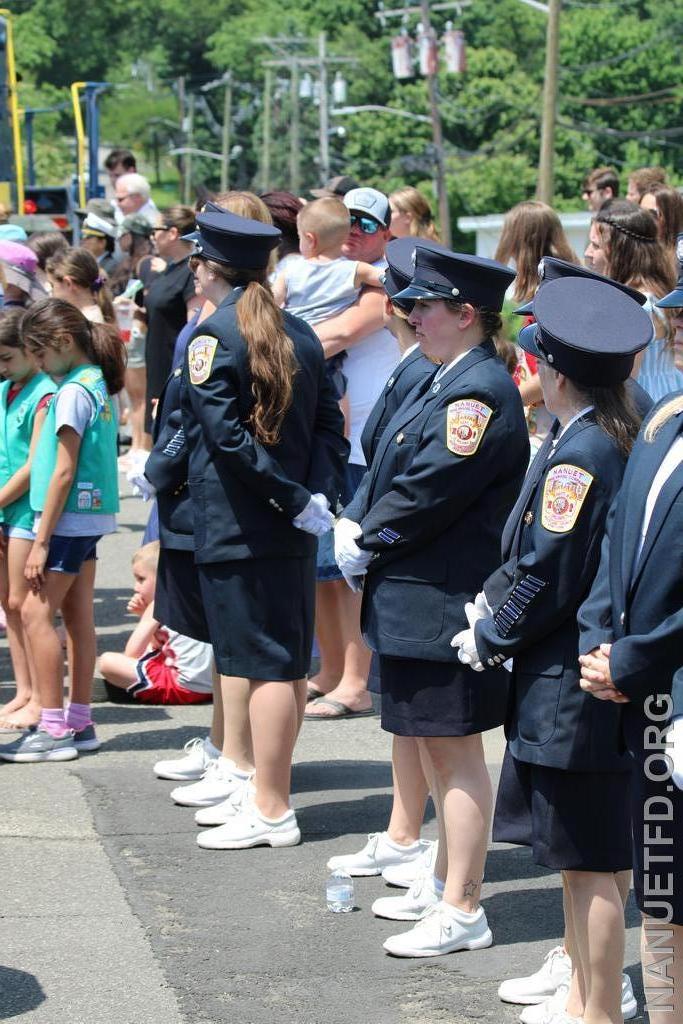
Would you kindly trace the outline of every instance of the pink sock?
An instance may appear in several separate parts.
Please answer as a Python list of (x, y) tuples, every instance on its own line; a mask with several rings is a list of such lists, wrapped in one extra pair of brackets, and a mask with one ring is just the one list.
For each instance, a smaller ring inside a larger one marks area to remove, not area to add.
[(92, 723), (90, 704), (84, 704), (70, 703), (66, 713), (66, 727), (75, 731), (79, 732)]
[(54, 709), (44, 709), (41, 711), (40, 724), (40, 728), (48, 733), (55, 738), (60, 738), (65, 734), (67, 727), (63, 708), (56, 708)]

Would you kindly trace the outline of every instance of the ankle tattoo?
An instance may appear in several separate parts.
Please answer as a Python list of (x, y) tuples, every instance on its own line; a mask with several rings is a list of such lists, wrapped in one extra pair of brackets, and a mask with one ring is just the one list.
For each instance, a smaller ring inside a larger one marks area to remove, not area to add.
[(463, 896), (470, 898), (474, 897), (480, 889), (482, 883), (473, 879), (469, 879), (463, 886)]

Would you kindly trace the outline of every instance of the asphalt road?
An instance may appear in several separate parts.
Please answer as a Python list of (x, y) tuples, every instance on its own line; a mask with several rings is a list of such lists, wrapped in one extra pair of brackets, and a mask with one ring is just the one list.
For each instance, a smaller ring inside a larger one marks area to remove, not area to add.
[[(172, 805), (168, 794), (175, 784), (154, 779), (151, 764), (207, 729), (209, 709), (132, 707), (99, 703), (95, 716), (104, 747), (69, 764), (0, 765), (0, 1020), (20, 1020), (26, 1024), (371, 1024), (420, 1024), (515, 1021), (517, 1010), (498, 1001), (495, 991), (501, 979), (533, 971), (562, 934), (560, 877), (535, 866), (526, 850), (496, 844), (488, 857), (483, 901), (496, 943), (491, 949), (424, 960), (397, 960), (384, 954), (382, 940), (405, 926), (373, 918), (369, 907), (376, 897), (389, 891), (380, 878), (356, 880), (356, 911), (345, 916), (327, 912), (324, 897), (327, 857), (362, 847), (367, 833), (384, 829), (390, 806), (389, 742), (375, 718), (333, 723), (305, 723), (295, 757), (293, 797), (304, 841), (297, 849), (206, 852), (196, 847), (193, 811)], [(122, 649), (133, 621), (124, 611), (130, 590), (130, 555), (140, 542), (146, 509), (137, 499), (123, 499), (119, 533), (101, 543), (96, 603), (99, 649)], [(637, 956), (637, 916), (631, 902), (628, 908), (627, 966), (642, 1005)], [(488, 762), (497, 779), (504, 744), (500, 732), (487, 735)], [(0, 645), (0, 701), (11, 692), (6, 642)], [(430, 814), (423, 834), (433, 838), (436, 826)]]

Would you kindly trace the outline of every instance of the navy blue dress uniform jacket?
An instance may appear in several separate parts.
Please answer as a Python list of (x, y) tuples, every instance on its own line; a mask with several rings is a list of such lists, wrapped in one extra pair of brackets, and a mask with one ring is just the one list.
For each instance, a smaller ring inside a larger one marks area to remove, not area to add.
[[(427, 381), (412, 392), (382, 432), (368, 476), (368, 488), (345, 511), (346, 516), (362, 525), (359, 547), (374, 553), (365, 580), (362, 610), (362, 628), (368, 644), (381, 655), (454, 663), (454, 679), (471, 671), (460, 666), (449, 643), (454, 633), (467, 626), (464, 605), (477, 590), (482, 577), (497, 564), (502, 528), (519, 491), (529, 459), (528, 436), (520, 394), (488, 341), (468, 352), (439, 382)], [(475, 410), (474, 418), (467, 421), (467, 410)]]
[(361, 435), (361, 446), (368, 466), (371, 464), (377, 445), (386, 426), (413, 388), (427, 377), (436, 373), (438, 367), (424, 355), (418, 347), (400, 361), (387, 381), (367, 419)]
[(626, 462), (613, 441), (596, 423), (592, 412), (575, 421), (558, 441), (559, 426), (556, 422), (531, 465), (518, 500), (503, 533), (502, 565), (486, 582), (483, 589), (494, 614), (475, 625), (476, 646), (482, 661), (490, 666), (514, 658), (514, 665), (506, 730), (512, 755), (522, 762), (575, 771), (626, 771), (630, 767), (618, 751), (619, 719), (617, 707), (594, 699), (580, 689), (577, 610), (587, 595), (598, 569), (601, 543), (609, 508), (620, 486)]
[[(611, 643), (610, 670), (615, 687), (631, 699), (631, 703), (621, 705), (626, 743), (631, 751), (643, 750), (643, 703), (652, 696), (672, 694), (672, 678), (683, 660), (683, 465), (676, 469), (660, 493), (655, 505), (640, 555), (638, 555), (645, 504), (657, 470), (674, 440), (683, 433), (683, 413), (676, 414), (661, 428), (652, 442), (645, 441), (644, 428), (655, 413), (672, 395), (662, 400), (644, 423), (627, 465), (620, 494), (612, 510), (603, 544), (599, 573), (589, 596), (580, 609), (580, 653), (588, 653), (602, 643)], [(672, 704), (672, 712), (683, 713), (683, 707)], [(683, 699), (682, 688), (676, 687), (678, 702)]]
[(298, 367), (294, 381), (293, 400), (283, 420), (277, 445), (264, 445), (255, 439), (248, 423), (254, 400), (246, 345), (237, 327), (236, 304), (243, 290), (235, 288), (208, 319), (198, 326), (189, 343), (181, 383), (182, 420), (189, 457), (188, 479), (194, 514), (195, 558), (198, 564), (267, 557), (315, 557), (317, 538), (292, 526), (292, 521), (307, 504), (312, 493), (323, 492), (335, 507), (340, 493), (349, 446), (343, 435), (343, 418), (326, 374), (322, 348), (315, 334), (302, 320), (283, 312), (284, 329), (293, 342)]
[(154, 444), (145, 466), (145, 475), (156, 488), (159, 519), (159, 536), (162, 547), (175, 550), (194, 550), (194, 520), (191, 496), (187, 486), (188, 472), (188, 453), (182, 423), (180, 407), (180, 388), (181, 368), (171, 373), (160, 396), (153, 424), (153, 436)]

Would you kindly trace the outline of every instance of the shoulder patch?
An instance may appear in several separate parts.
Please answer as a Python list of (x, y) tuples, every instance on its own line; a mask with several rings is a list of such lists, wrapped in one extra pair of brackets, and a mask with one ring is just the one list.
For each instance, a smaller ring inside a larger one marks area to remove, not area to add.
[(188, 356), (190, 378), (192, 385), (199, 385), (205, 382), (210, 376), (213, 361), (218, 342), (217, 338), (207, 335), (202, 335), (193, 339), (189, 345)]
[(579, 467), (569, 464), (561, 464), (552, 467), (546, 478), (543, 491), (541, 520), (543, 527), (552, 532), (563, 533), (570, 531), (577, 521), (583, 503), (594, 478), (590, 473)]
[(473, 398), (459, 400), (450, 404), (447, 411), (446, 444), (449, 451), (460, 456), (470, 456), (476, 453), (493, 411), (491, 407)]

